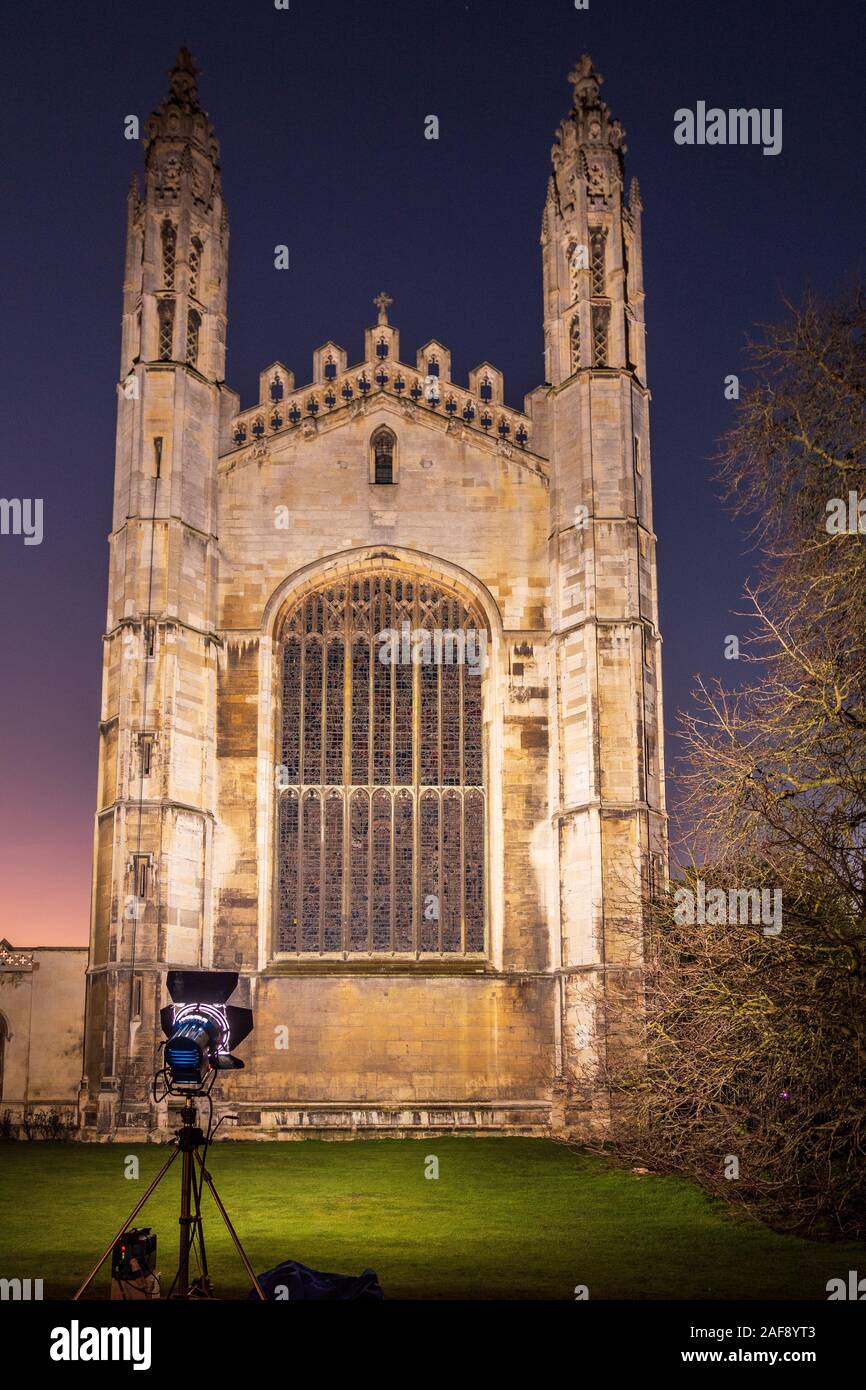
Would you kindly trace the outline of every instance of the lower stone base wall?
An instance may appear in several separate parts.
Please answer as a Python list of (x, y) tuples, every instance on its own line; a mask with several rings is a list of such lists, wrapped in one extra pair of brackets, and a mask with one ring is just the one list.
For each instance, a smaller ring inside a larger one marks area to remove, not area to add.
[[(347, 1141), (389, 1137), (404, 1139), (450, 1135), (471, 1136), (518, 1136), (541, 1137), (551, 1134), (551, 1103), (534, 1099), (523, 1102), (413, 1106), (326, 1104), (295, 1106), (271, 1105), (215, 1105), (215, 1124), (225, 1115), (238, 1117), (222, 1123), (214, 1142), (318, 1139)], [(74, 1137), (91, 1143), (116, 1141), (150, 1143), (171, 1142), (180, 1119), (173, 1108), (168, 1115), (162, 1106), (149, 1115), (125, 1113), (123, 1123), (109, 1133), (87, 1124)]]
[(286, 1108), (236, 1109), (237, 1123), (223, 1132), (226, 1139), (355, 1139), (389, 1137), (401, 1138), (440, 1135), (482, 1135), (501, 1134), (538, 1135), (549, 1133), (551, 1109), (546, 1102), (531, 1101), (506, 1105), (404, 1106), (387, 1106), (318, 1105)]
[(54, 1140), (70, 1138), (80, 1139), (78, 1103), (70, 1100), (27, 1102), (4, 1100), (0, 1102), (0, 1138), (31, 1140)]

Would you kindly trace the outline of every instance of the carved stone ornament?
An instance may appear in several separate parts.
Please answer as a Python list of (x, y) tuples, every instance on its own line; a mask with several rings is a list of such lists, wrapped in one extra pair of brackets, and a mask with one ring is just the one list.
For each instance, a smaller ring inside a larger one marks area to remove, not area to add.
[(15, 951), (5, 940), (0, 943), (0, 968), (15, 969), (33, 969), (33, 957), (31, 952), (25, 951)]

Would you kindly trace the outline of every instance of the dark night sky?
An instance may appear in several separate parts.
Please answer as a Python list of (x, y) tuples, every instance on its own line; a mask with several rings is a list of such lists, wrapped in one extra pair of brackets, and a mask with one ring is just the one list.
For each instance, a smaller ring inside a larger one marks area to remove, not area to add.
[[(122, 136), (125, 115), (147, 116), (168, 89), (167, 71), (181, 42), (190, 46), (203, 71), (199, 90), (221, 141), (224, 190), (231, 220), (228, 381), (251, 404), (261, 368), (279, 357), (306, 383), (315, 346), (333, 338), (357, 361), (376, 292), (389, 291), (406, 361), (431, 336), (451, 347), (455, 380), (486, 358), (505, 371), (506, 399), (515, 406), (542, 378), (540, 227), (553, 133), (571, 102), (567, 74), (581, 52), (589, 51), (606, 79), (603, 95), (628, 131), (627, 176), (638, 175), (643, 199), (654, 484), (668, 728), (688, 700), (693, 673), (731, 675), (722, 653), (725, 633), (741, 631), (739, 592), (756, 559), (716, 498), (710, 459), (733, 406), (723, 399), (723, 378), (740, 369), (746, 330), (778, 316), (782, 294), (798, 299), (805, 285), (834, 294), (862, 272), (866, 210), (862, 9), (854, 0), (727, 0), (592, 0), (586, 12), (569, 0), (365, 3), (294, 0), (286, 13), (267, 0), (8, 4), (2, 7), (0, 278), (4, 326), (1, 496), (44, 498), (44, 542), (27, 548), (20, 537), (0, 536), (0, 629), (3, 671), (0, 734), (0, 933), (17, 943), (86, 942), (113, 459), (126, 189), (142, 150)], [(777, 158), (748, 147), (679, 147), (673, 142), (674, 110), (701, 101), (720, 106), (782, 107), (784, 145)], [(290, 246), (291, 271), (274, 270), (273, 246)], [(427, 114), (440, 117), (439, 143), (422, 138)]]

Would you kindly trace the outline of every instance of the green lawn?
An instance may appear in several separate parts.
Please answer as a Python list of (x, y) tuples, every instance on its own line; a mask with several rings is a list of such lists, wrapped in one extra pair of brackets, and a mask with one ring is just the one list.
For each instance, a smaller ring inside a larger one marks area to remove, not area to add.
[[(356, 1274), (367, 1265), (377, 1270), (386, 1298), (573, 1298), (575, 1285), (588, 1285), (590, 1299), (826, 1298), (825, 1281), (855, 1268), (866, 1271), (866, 1250), (858, 1245), (822, 1245), (772, 1233), (677, 1178), (635, 1175), (606, 1161), (545, 1140), (440, 1138), (423, 1141), (220, 1143), (210, 1150), (209, 1168), (257, 1272), (291, 1257), (320, 1269)], [(0, 1276), (44, 1278), (46, 1297), (69, 1296), (166, 1157), (165, 1147), (7, 1143), (0, 1146)], [(176, 1264), (180, 1158), (138, 1219), (159, 1233), (159, 1269), (172, 1275)], [(205, 1227), (212, 1275), (218, 1294), (242, 1296), (245, 1291), (243, 1271), (209, 1194), (204, 1193)], [(139, 1180), (124, 1179), (124, 1158), (134, 1152), (141, 1159)], [(439, 1180), (424, 1179), (426, 1155), (439, 1157)], [(108, 1275), (95, 1286), (99, 1296), (107, 1296)]]

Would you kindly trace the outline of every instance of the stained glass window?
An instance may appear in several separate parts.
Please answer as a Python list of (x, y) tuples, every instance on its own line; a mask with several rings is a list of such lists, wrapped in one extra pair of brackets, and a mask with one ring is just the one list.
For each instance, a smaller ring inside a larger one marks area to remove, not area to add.
[(384, 569), (308, 593), (289, 612), (280, 630), (281, 700), (279, 752), (282, 768), (277, 795), (276, 945), (278, 952), (444, 954), (482, 953), (485, 945), (485, 807), (482, 692), (486, 629), (475, 609), (439, 585)]

